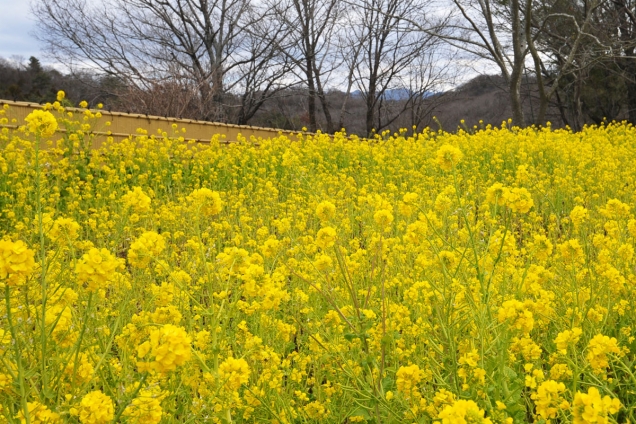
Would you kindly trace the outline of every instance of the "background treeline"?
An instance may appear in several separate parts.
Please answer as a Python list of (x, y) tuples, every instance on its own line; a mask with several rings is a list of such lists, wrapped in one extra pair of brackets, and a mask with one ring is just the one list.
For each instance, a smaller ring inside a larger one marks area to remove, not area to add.
[(623, 118), (636, 124), (636, 0), (168, 0), (161, 2), (150, 0), (42, 0), (33, 4), (33, 12), (39, 23), (39, 35), (52, 59), (68, 66), (68, 74), (42, 68), (38, 61), (0, 61), (0, 94), (5, 98), (36, 101), (50, 100), (57, 89), (64, 89), (72, 102), (82, 98), (121, 111), (293, 129), (335, 131), (344, 127), (350, 132), (364, 135), (372, 132), (441, 124), (445, 129), (455, 129), (463, 118), (468, 127), (481, 121), (497, 125), (511, 116), (516, 125), (547, 124), (580, 129), (584, 124)]
[[(85, 99), (92, 105), (102, 103), (107, 110), (165, 116), (169, 116), (164, 109), (155, 107), (141, 107), (134, 97), (128, 95), (129, 89), (124, 82), (114, 77), (106, 77), (95, 72), (62, 73), (51, 67), (43, 67), (37, 58), (32, 57), (27, 61), (0, 59), (0, 98), (9, 100), (42, 103), (55, 101), (58, 89), (66, 92), (65, 104), (75, 106)], [(420, 128), (429, 125), (452, 129), (460, 125), (461, 120), (465, 120), (466, 125), (477, 125), (481, 121), (498, 125), (511, 116), (506, 97), (501, 95), (505, 89), (500, 76), (479, 76), (452, 90), (428, 95), (421, 100), (421, 116), (414, 116), (406, 93), (397, 90), (387, 93), (390, 97), (386, 102), (402, 113), (388, 129), (410, 128), (415, 124)], [(285, 89), (264, 104), (249, 121), (250, 125), (296, 130), (308, 127), (310, 122), (307, 109), (307, 92), (301, 87)], [(361, 93), (352, 93), (346, 103), (344, 125), (349, 133), (365, 135), (365, 102)], [(337, 89), (332, 89), (324, 93), (330, 105), (343, 104), (347, 94)], [(317, 114), (317, 128), (324, 131), (326, 123), (323, 114)], [(531, 114), (528, 85), (523, 87), (526, 94), (524, 100)], [(180, 117), (197, 119), (196, 115), (185, 114)], [(332, 106), (331, 113), (335, 115), (341, 111)], [(557, 125), (561, 124), (559, 118), (555, 116)], [(169, 100), (167, 96), (161, 98)]]

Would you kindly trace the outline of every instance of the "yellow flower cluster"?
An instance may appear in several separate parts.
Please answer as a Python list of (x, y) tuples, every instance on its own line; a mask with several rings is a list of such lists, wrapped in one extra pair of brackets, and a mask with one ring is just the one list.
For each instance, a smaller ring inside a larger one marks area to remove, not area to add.
[(525, 333), (529, 333), (533, 330), (535, 321), (531, 310), (529, 310), (526, 304), (516, 300), (510, 300), (504, 302), (498, 312), (498, 318), (499, 322), (510, 321), (512, 327)]
[(620, 410), (622, 406), (620, 401), (607, 395), (602, 397), (596, 387), (590, 387), (587, 393), (577, 392), (574, 397), (574, 401), (572, 406), (573, 412), (573, 424), (605, 424), (610, 423), (610, 415), (616, 414)]
[[(346, 135), (303, 134), (229, 143), (217, 134), (206, 144), (186, 140), (180, 131), (145, 132), (117, 142), (104, 137), (98, 111), (65, 111), (61, 100), (45, 107), (50, 115), (35, 114), (21, 128), (0, 130), (0, 422), (157, 424), (161, 422), (226, 423), (368, 422), (483, 423), (636, 423), (634, 383), (636, 356), (636, 167), (636, 128), (621, 122), (587, 127), (579, 133), (548, 128), (481, 127), (455, 133), (427, 130), (411, 135), (382, 133), (375, 142)], [(43, 138), (55, 125), (66, 130), (48, 145)], [(12, 119), (12, 108), (2, 108), (0, 119)]]
[(611, 354), (619, 355), (623, 352), (618, 345), (617, 339), (613, 337), (611, 338), (602, 334), (598, 334), (589, 341), (588, 348), (588, 352), (586, 358), (596, 374), (604, 374), (608, 366), (609, 368), (609, 359), (608, 355)]
[(463, 157), (463, 154), (461, 150), (454, 146), (446, 144), (444, 144), (437, 150), (436, 155), (436, 163), (442, 170), (449, 171), (459, 163)]
[(76, 240), (79, 236), (79, 232), (81, 228), (77, 222), (70, 218), (57, 218), (53, 223), (51, 229), (47, 232), (47, 236), (54, 241), (63, 243), (63, 242)]
[(566, 330), (559, 333), (555, 339), (555, 343), (557, 348), (561, 354), (565, 355), (569, 347), (575, 346), (578, 342), (583, 331), (579, 328), (575, 328), (571, 330)]
[(35, 263), (34, 258), (35, 252), (27, 247), (25, 243), (20, 240), (16, 242), (12, 242), (8, 240), (0, 240), (0, 281), (11, 286), (24, 284), (35, 268)]
[(374, 213), (374, 220), (378, 226), (387, 230), (394, 220), (394, 217), (390, 210), (385, 209), (381, 209)]
[(531, 396), (535, 403), (536, 407), (536, 413), (539, 419), (545, 420), (548, 424), (552, 422), (551, 420), (557, 418), (559, 410), (568, 410), (570, 406), (568, 402), (562, 399), (561, 394), (566, 390), (564, 383), (551, 380), (547, 380), (539, 385), (535, 394)]
[(228, 357), (219, 367), (219, 374), (221, 379), (224, 383), (224, 387), (228, 390), (233, 391), (237, 390), (244, 384), (248, 383), (250, 374), (249, 364), (242, 358), (236, 359), (232, 357)]
[(128, 254), (128, 261), (134, 266), (140, 268), (147, 268), (153, 258), (155, 259), (162, 253), (166, 246), (163, 236), (153, 231), (146, 231), (131, 244)]
[[(60, 424), (63, 422), (61, 416), (57, 413), (53, 412), (43, 404), (38, 402), (27, 402), (27, 411), (29, 417), (28, 422), (35, 424)], [(19, 420), (20, 424), (27, 424), (27, 419), (24, 410), (20, 410), (15, 418)]]
[(130, 424), (158, 424), (161, 420), (163, 416), (163, 410), (161, 406), (161, 401), (162, 397), (153, 390), (146, 389), (142, 389), (139, 393), (125, 409), (123, 415)]
[(438, 418), (441, 424), (492, 424), (492, 420), (485, 417), (485, 411), (478, 406), (474, 401), (461, 399), (456, 401), (452, 404), (445, 407), (439, 414)]
[(205, 216), (211, 216), (219, 214), (222, 211), (223, 203), (218, 192), (206, 188), (194, 189), (187, 198), (194, 209)]
[(99, 249), (95, 248), (91, 248), (78, 262), (75, 268), (75, 272), (80, 283), (85, 283), (86, 291), (93, 292), (107, 287), (109, 283), (114, 277), (115, 272), (119, 265), (119, 261), (105, 248)]
[(486, 201), (491, 204), (501, 206), (507, 205), (513, 212), (524, 213), (528, 213), (534, 205), (534, 201), (530, 193), (526, 188), (518, 187), (509, 188), (504, 186), (500, 183), (494, 183), (486, 192)]
[(78, 412), (80, 423), (85, 424), (106, 424), (112, 422), (114, 415), (114, 406), (111, 398), (100, 391), (92, 391), (85, 395), (82, 399), (80, 403)]
[(25, 119), (27, 125), (28, 131), (41, 137), (46, 138), (54, 135), (58, 127), (58, 123), (56, 118), (51, 112), (43, 110), (33, 110)]
[(73, 318), (71, 306), (63, 303), (58, 303), (48, 309), (45, 315), (45, 324), (51, 328), (51, 334), (56, 343), (57, 343), (62, 347), (69, 347), (76, 341), (77, 331), (73, 328), (75, 324)]
[(417, 365), (414, 364), (409, 366), (401, 366), (396, 373), (396, 382), (397, 390), (406, 396), (409, 397), (415, 394), (419, 394), (418, 384), (422, 381), (424, 374)]
[(304, 411), (310, 419), (319, 420), (323, 419), (329, 415), (329, 411), (318, 401), (314, 401), (304, 406)]
[(470, 390), (471, 386), (477, 385), (478, 386), (483, 387), (485, 383), (485, 375), (486, 373), (484, 369), (478, 366), (478, 362), (481, 359), (475, 348), (461, 355), (457, 363), (462, 367), (458, 370), (457, 374), (462, 381), (462, 389), (466, 391)]
[(327, 249), (334, 246), (335, 242), (337, 238), (337, 233), (335, 229), (331, 227), (324, 227), (319, 230), (316, 236), (316, 245), (323, 249)]
[(137, 186), (138, 187), (133, 187), (133, 191), (128, 191), (123, 197), (122, 195), (122, 200), (127, 207), (131, 208), (134, 212), (139, 213), (145, 213), (151, 211), (151, 198), (144, 192), (142, 188)]
[(143, 359), (149, 356), (154, 361), (139, 364), (142, 370), (151, 370), (163, 374), (173, 371), (184, 364), (191, 359), (191, 340), (184, 328), (170, 324), (166, 324), (151, 331), (149, 340), (138, 346), (137, 351), (138, 357)]
[(336, 210), (336, 206), (332, 203), (328, 201), (322, 201), (316, 208), (316, 214), (321, 221), (327, 221), (333, 218), (335, 214)]
[(580, 227), (589, 216), (589, 211), (585, 208), (583, 206), (577, 205), (572, 210), (570, 213), (570, 219), (576, 228)]

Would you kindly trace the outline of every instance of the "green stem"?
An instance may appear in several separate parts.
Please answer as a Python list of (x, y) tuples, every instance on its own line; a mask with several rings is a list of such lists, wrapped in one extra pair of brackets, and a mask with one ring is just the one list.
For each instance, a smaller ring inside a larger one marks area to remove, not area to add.
[(47, 348), (46, 313), (48, 290), (46, 278), (46, 256), (43, 223), (43, 215), (41, 197), (41, 183), (40, 181), (41, 173), (39, 161), (39, 147), (41, 140), (40, 136), (36, 135), (35, 151), (36, 189), (36, 210), (38, 218), (38, 228), (40, 243), (40, 277), (42, 304), (41, 323), (41, 359), (40, 363), (41, 367), (42, 389), (42, 393), (47, 397), (48, 389), (48, 377), (46, 356)]
[(148, 374), (144, 373), (141, 378), (137, 387), (130, 397), (130, 400), (120, 407), (120, 408), (112, 421), (114, 423), (118, 423), (120, 418), (124, 412), (127, 407), (131, 404), (133, 399), (137, 396), (144, 384)]
[(10, 300), (10, 291), (9, 287), (5, 282), (5, 297), (7, 313), (7, 320), (14, 346), (18, 371), (18, 380), (20, 389), (21, 405), (25, 419), (26, 424), (30, 424), (30, 418), (27, 401), (27, 396), (24, 378), (24, 373), (22, 361), (22, 355), (18, 339), (16, 336), (13, 324)]
[(74, 361), (73, 374), (71, 382), (72, 385), (75, 386), (75, 382), (78, 363), (79, 358), (79, 354), (81, 349), (82, 340), (86, 330), (88, 318), (90, 311), (93, 296), (93, 292), (90, 292), (88, 298), (87, 307), (82, 324), (79, 337), (78, 338)]

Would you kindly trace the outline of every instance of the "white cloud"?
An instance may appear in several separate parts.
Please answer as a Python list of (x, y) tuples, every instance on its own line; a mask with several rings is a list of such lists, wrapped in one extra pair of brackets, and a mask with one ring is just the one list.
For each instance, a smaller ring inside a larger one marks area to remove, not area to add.
[(31, 33), (35, 30), (35, 21), (30, 12), (29, 4), (29, 0), (0, 0), (0, 57), (9, 58), (12, 56), (20, 56), (27, 58), (31, 56), (42, 57), (41, 46), (40, 44)]

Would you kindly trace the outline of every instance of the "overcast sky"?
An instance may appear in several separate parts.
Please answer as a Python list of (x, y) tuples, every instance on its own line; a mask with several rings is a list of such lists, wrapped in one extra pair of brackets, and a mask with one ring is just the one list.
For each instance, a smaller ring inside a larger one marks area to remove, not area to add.
[[(29, 5), (32, 0), (0, 0), (0, 58), (10, 59), (14, 56), (21, 57), (25, 63), (31, 55), (40, 59), (43, 64), (51, 66), (63, 71), (66, 68), (61, 63), (54, 63), (50, 60), (46, 59), (42, 50), (43, 46), (33, 35), (36, 29), (35, 17), (31, 14)], [(475, 61), (471, 61), (471, 66), (464, 67), (462, 80), (466, 80), (476, 74), (468, 70), (474, 66), (481, 68), (485, 68), (487, 73), (496, 73), (497, 69), (492, 69), (492, 72), (487, 72), (493, 67), (490, 62), (486, 63), (481, 66)], [(479, 70), (484, 73), (484, 69)]]
[(7, 58), (16, 55), (21, 56), (27, 59), (31, 56), (35, 56), (46, 62), (42, 57), (41, 46), (39, 42), (31, 34), (35, 29), (35, 22), (29, 11), (29, 0), (0, 0), (0, 57)]

